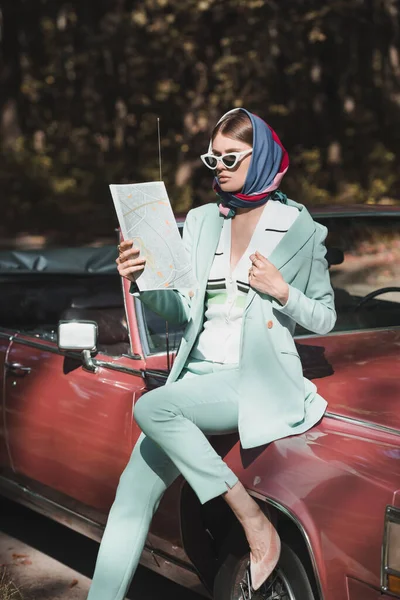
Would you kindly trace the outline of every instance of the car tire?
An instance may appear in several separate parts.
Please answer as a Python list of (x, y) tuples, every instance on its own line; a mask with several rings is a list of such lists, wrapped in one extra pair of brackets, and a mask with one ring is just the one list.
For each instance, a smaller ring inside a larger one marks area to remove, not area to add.
[[(287, 543), (282, 542), (280, 559), (276, 568), (264, 586), (251, 595), (252, 600), (271, 600), (278, 597), (284, 600), (316, 600), (305, 569), (299, 557)], [(239, 582), (246, 582), (246, 571), (249, 560), (249, 551), (242, 539), (235, 539), (229, 538), (221, 553), (223, 557), (214, 582), (214, 591), (213, 596), (214, 600), (248, 600), (246, 585), (244, 585), (244, 596)]]

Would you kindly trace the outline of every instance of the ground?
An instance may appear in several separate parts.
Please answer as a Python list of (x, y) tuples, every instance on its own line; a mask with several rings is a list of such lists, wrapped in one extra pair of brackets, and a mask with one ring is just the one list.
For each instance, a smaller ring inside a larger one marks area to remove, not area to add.
[[(98, 549), (97, 543), (25, 508), (0, 498), (0, 579), (3, 571), (20, 590), (20, 595), (11, 591), (11, 587), (7, 593), (0, 588), (0, 600), (85, 600), (87, 595)], [(140, 598), (140, 600), (159, 600), (159, 598), (174, 598), (174, 600), (201, 600), (202, 597), (189, 591), (142, 567), (139, 567), (127, 598)]]

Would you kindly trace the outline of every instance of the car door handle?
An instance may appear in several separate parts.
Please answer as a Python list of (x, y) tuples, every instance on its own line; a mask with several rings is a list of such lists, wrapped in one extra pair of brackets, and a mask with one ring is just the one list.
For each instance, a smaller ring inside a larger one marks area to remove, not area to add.
[(12, 372), (14, 375), (19, 376), (24, 376), (30, 373), (32, 368), (24, 366), (18, 363), (6, 363), (5, 366), (7, 370)]

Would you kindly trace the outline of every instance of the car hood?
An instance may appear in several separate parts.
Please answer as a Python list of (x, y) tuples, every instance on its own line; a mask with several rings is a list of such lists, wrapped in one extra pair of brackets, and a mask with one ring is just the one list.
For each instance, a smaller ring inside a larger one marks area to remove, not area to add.
[(400, 431), (400, 328), (389, 330), (380, 330), (346, 333), (335, 333), (327, 336), (296, 340), (304, 367), (304, 374), (316, 384), (319, 392), (328, 402), (327, 412), (379, 426)]

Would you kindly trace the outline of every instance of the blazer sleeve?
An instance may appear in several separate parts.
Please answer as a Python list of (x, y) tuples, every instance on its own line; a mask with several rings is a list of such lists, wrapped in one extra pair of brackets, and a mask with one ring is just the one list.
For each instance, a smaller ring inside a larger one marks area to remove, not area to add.
[(336, 322), (337, 317), (334, 304), (334, 293), (330, 281), (330, 277), (328, 267), (328, 263), (325, 257), (326, 253), (325, 240), (328, 232), (327, 227), (317, 224), (311, 270), (309, 279), (304, 293), (293, 286), (289, 285), (289, 297), (287, 303), (282, 306), (274, 299), (273, 304), (274, 308), (279, 310), (291, 318), (306, 329), (315, 333), (323, 335), (332, 330)]
[[(138, 297), (141, 302), (147, 306), (153, 311), (169, 322), (181, 325), (186, 324), (189, 319), (191, 302), (194, 291), (184, 290), (170, 290), (172, 289), (146, 291), (140, 292), (136, 283), (131, 283), (130, 292), (133, 296)], [(193, 238), (193, 233), (195, 218), (192, 211), (188, 212), (184, 225), (183, 232), (183, 244), (190, 258), (192, 254)]]

